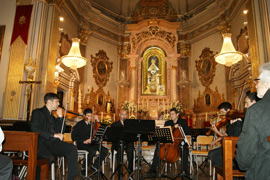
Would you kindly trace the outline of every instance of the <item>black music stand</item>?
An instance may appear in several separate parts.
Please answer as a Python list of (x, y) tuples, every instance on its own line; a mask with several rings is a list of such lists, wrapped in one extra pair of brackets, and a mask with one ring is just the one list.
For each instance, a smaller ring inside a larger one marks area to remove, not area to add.
[(106, 126), (108, 125), (101, 124), (101, 125), (98, 129), (93, 139), (92, 143), (98, 143), (99, 145), (99, 152), (98, 161), (99, 161), (97, 170), (91, 174), (87, 177), (84, 179), (91, 179), (91, 177), (95, 175), (96, 173), (97, 175), (97, 179), (99, 180), (101, 175), (101, 178), (107, 180), (106, 176), (104, 175), (100, 169), (101, 160), (100, 158), (101, 154), (102, 140), (105, 134), (108, 127)]
[[(157, 149), (159, 154), (160, 150), (160, 143), (173, 143), (173, 136), (170, 125), (162, 128), (155, 129), (155, 134), (153, 135), (148, 135), (148, 141), (151, 143), (157, 143)], [(161, 174), (161, 160), (159, 156), (158, 166), (158, 175), (154, 177), (160, 178), (159, 179), (163, 178), (174, 179), (168, 176), (164, 175)], [(148, 177), (146, 178), (152, 178), (152, 176)]]
[[(138, 163), (137, 172), (137, 179), (139, 180), (143, 178), (141, 170), (141, 160), (142, 154), (141, 149), (142, 151), (141, 144), (141, 137), (142, 135), (146, 135), (153, 134), (155, 131), (155, 120), (148, 120), (130, 119), (126, 119), (124, 125), (124, 132), (127, 134), (136, 134), (138, 139), (138, 160), (137, 165)], [(135, 172), (134, 170), (130, 175), (128, 179), (132, 178), (132, 177)]]
[(182, 160), (181, 165), (182, 172), (180, 175), (180, 173), (173, 179), (178, 179), (176, 178), (181, 177), (182, 180), (186, 178), (191, 180), (193, 179), (189, 177), (184, 170), (183, 160), (184, 156), (183, 158), (184, 154), (183, 152), (184, 150), (184, 145), (186, 145), (186, 143), (189, 147), (190, 145), (187, 139), (182, 127), (180, 127), (182, 126), (178, 127), (181, 134), (183, 138), (179, 145), (179, 146), (181, 150), (181, 156)]
[(112, 127), (108, 128), (106, 133), (105, 136), (105, 140), (109, 142), (116, 143), (120, 143), (120, 152), (116, 152), (119, 153), (120, 153), (120, 157), (119, 162), (115, 170), (111, 176), (110, 179), (118, 172), (118, 179), (122, 179), (124, 177), (123, 170), (123, 166), (127, 171), (128, 173), (128, 168), (126, 166), (123, 162), (124, 143), (124, 136), (125, 136), (123, 131), (124, 129), (124, 127), (118, 126), (115, 127)]

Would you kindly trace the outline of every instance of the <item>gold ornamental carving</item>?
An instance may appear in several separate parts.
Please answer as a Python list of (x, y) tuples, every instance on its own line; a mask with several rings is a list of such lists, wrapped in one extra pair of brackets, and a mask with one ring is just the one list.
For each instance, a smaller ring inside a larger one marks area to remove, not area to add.
[(199, 78), (203, 86), (208, 87), (212, 84), (214, 76), (215, 76), (216, 64), (217, 64), (215, 61), (213, 51), (210, 50), (210, 48), (204, 48), (201, 55), (199, 57), (200, 59), (195, 61), (196, 63), (196, 68), (198, 72)]
[(194, 108), (193, 108), (195, 113), (201, 113), (206, 112), (217, 111), (217, 108), (219, 104), (225, 101), (224, 94), (221, 95), (218, 91), (218, 89), (216, 86), (215, 91), (208, 87), (207, 86), (202, 94), (201, 94), (200, 90), (197, 99), (194, 100)]
[(105, 86), (107, 83), (109, 79), (111, 71), (112, 71), (113, 66), (113, 62), (109, 62), (109, 58), (107, 56), (106, 52), (103, 50), (99, 50), (99, 51), (94, 58), (93, 54), (92, 56), (91, 54), (91, 59), (90, 61), (93, 68), (93, 76), (95, 79), (96, 84), (101, 88)]
[(148, 38), (153, 37), (159, 37), (164, 39), (169, 43), (172, 48), (174, 48), (175, 44), (176, 38), (172, 32), (168, 32), (164, 30), (162, 30), (157, 26), (149, 26), (148, 29), (148, 31), (143, 31), (134, 35), (136, 36), (132, 38), (132, 45), (134, 50), (140, 42)]

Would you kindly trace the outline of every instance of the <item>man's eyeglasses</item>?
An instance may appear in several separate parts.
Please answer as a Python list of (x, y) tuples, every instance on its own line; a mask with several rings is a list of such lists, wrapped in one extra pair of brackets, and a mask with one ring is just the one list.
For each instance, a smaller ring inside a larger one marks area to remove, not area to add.
[(260, 80), (260, 78), (256, 78), (255, 80), (254, 78), (254, 84), (257, 85), (259, 80)]

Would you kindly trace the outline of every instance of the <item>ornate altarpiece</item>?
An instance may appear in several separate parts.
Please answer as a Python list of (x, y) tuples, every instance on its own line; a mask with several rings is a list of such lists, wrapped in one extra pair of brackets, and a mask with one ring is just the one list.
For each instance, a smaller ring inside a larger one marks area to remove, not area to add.
[[(128, 99), (139, 106), (139, 110), (149, 111), (149, 118), (154, 119), (158, 117), (158, 112), (160, 112), (170, 108), (169, 105), (171, 102), (179, 100), (177, 92), (177, 60), (180, 56), (177, 51), (177, 45), (178, 39), (177, 30), (180, 26), (180, 22), (171, 22), (161, 19), (151, 19), (147, 20), (144, 20), (136, 24), (127, 25), (130, 33), (129, 41), (130, 43), (130, 51), (127, 56), (130, 68), (128, 68), (127, 76), (130, 83)], [(155, 69), (152, 72), (151, 68)], [(146, 88), (148, 84), (149, 89)]]

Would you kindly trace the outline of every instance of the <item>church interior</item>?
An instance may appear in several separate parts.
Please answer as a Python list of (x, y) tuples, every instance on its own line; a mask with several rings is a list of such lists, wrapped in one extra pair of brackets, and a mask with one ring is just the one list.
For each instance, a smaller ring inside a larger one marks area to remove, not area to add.
[(93, 112), (103, 123), (108, 125), (119, 120), (119, 113), (121, 109), (127, 109), (129, 119), (155, 120), (157, 126), (161, 126), (170, 118), (168, 113), (171, 108), (177, 108), (192, 130), (194, 136), (203, 135), (209, 130), (218, 112), (217, 108), (219, 104), (226, 101), (231, 103), (234, 109), (243, 110), (245, 93), (256, 91), (254, 80), (258, 77), (260, 65), (269, 62), (270, 52), (270, 2), (266, 0), (257, 1), (253, 0), (1, 0), (0, 13), (0, 76), (2, 80), (0, 87), (0, 125), (3, 130), (18, 129), (24, 128), (22, 124), (30, 122), (32, 110), (44, 106), (44, 95), (49, 92), (58, 93), (60, 100), (60, 106), (67, 110), (66, 123), (71, 129), (80, 119), (84, 109), (91, 108)]

